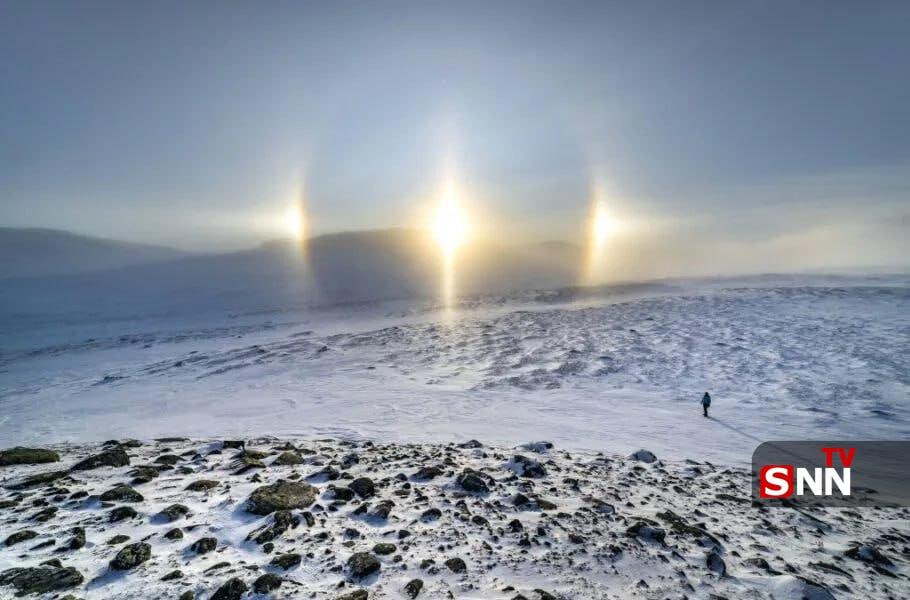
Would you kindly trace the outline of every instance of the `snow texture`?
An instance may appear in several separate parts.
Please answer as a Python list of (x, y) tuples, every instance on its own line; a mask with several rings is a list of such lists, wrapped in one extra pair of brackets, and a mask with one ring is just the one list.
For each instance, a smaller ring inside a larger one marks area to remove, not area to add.
[[(0, 519), (5, 535), (33, 532), (30, 538), (0, 546), (0, 598), (14, 598), (15, 587), (1, 584), (8, 569), (36, 568), (47, 561), (60, 561), (56, 569), (75, 569), (79, 577), (59, 591), (87, 599), (176, 598), (185, 592), (206, 599), (235, 577), (252, 589), (267, 573), (282, 584), (268, 598), (339, 598), (362, 589), (372, 598), (401, 598), (421, 580), (419, 598), (530, 599), (653, 598), (906, 598), (909, 509), (761, 508), (750, 506), (748, 469), (658, 458), (649, 464), (622, 455), (541, 447), (534, 457), (542, 469), (519, 476), (510, 468), (523, 448), (491, 447), (477, 442), (440, 445), (262, 438), (237, 443), (186, 439), (56, 446), (61, 463), (3, 468)], [(251, 514), (248, 500), (253, 493), (279, 481), (314, 492), (285, 513)], [(104, 449), (125, 450), (131, 465), (67, 471), (73, 464)], [(28, 476), (56, 471), (63, 473), (51, 483), (27, 486)], [(481, 480), (486, 491), (468, 485), (465, 472)]]
[[(658, 454), (744, 465), (759, 442), (770, 439), (906, 439), (910, 433), (910, 290), (904, 277), (857, 279), (808, 278), (781, 285), (763, 279), (637, 288), (627, 292), (567, 296), (558, 291), (475, 298), (451, 313), (413, 303), (382, 303), (303, 311), (272, 311), (185, 319), (149, 318), (51, 322), (3, 337), (0, 446), (30, 443), (93, 441), (126, 436), (145, 439), (162, 435), (306, 435), (389, 441), (444, 442), (471, 436), (511, 446), (532, 439), (550, 439), (563, 447), (627, 452), (645, 445)], [(711, 419), (703, 419), (699, 402), (704, 390), (712, 393)]]

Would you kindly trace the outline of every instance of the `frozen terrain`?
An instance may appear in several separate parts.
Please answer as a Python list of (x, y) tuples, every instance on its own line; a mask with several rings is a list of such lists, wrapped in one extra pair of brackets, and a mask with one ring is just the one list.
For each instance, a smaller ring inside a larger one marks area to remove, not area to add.
[[(541, 292), (474, 298), (451, 312), (409, 302), (363, 304), (321, 309), (205, 315), (192, 319), (143, 318), (108, 320), (97, 317), (57, 319), (23, 330), (9, 327), (0, 357), (0, 446), (168, 436), (253, 435), (335, 436), (382, 441), (439, 442), (476, 438), (509, 446), (531, 438), (549, 438), (565, 448), (624, 452), (643, 443), (661, 454), (743, 465), (759, 442), (770, 439), (907, 439), (910, 433), (910, 290), (906, 277), (844, 278), (807, 277), (627, 286), (589, 293)], [(712, 419), (702, 419), (697, 402), (706, 389), (714, 396)]]
[(268, 438), (240, 441), (172, 439), (55, 446), (59, 463), (0, 467), (0, 528), (0, 599), (38, 590), (88, 599), (162, 598), (234, 600), (245, 598), (319, 598), (357, 600), (388, 598), (538, 600), (612, 598), (770, 598), (788, 600), (846, 598), (906, 598), (908, 593), (907, 549), (910, 544), (910, 509), (750, 508), (748, 470), (700, 461), (664, 460), (642, 450), (629, 455), (565, 450), (540, 441), (515, 448), (488, 446), (479, 442), (429, 445)]
[[(748, 460), (759, 442), (775, 439), (910, 439), (910, 284), (905, 276), (864, 278), (796, 277), (674, 282), (477, 296), (449, 309), (418, 301), (371, 302), (321, 307), (130, 316), (78, 310), (0, 319), (0, 449), (18, 445), (47, 447), (59, 454), (58, 463), (0, 466), (0, 599), (42, 588), (57, 598), (295, 598), (497, 598), (512, 600), (615, 598), (902, 598), (910, 595), (907, 566), (910, 524), (908, 509), (760, 509), (749, 506)], [(288, 481), (302, 501), (285, 512), (249, 511), (255, 489)], [(706, 389), (714, 396), (711, 419), (702, 418), (698, 401)], [(101, 451), (107, 458), (81, 469), (76, 463)]]

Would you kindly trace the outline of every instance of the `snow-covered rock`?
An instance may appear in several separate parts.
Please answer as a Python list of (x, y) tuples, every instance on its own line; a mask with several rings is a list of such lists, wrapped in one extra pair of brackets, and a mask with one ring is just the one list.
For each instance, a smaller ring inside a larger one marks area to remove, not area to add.
[[(783, 508), (758, 510), (740, 502), (731, 490), (749, 490), (749, 469), (698, 463), (700, 478), (686, 476), (692, 462), (659, 461), (644, 470), (637, 459), (586, 451), (550, 450), (547, 471), (537, 478), (516, 477), (509, 463), (510, 448), (484, 444), (484, 453), (450, 444), (400, 444), (300, 438), (247, 440), (266, 466), (238, 474), (233, 457), (214, 440), (152, 441), (120, 447), (133, 464), (72, 472), (26, 489), (8, 489), (20, 481), (100, 453), (97, 445), (53, 445), (61, 463), (11, 466), (0, 471), (0, 522), (5, 530), (32, 532), (0, 549), (0, 599), (34, 589), (93, 600), (180, 596), (190, 590), (202, 597), (241, 598), (250, 590), (276, 598), (441, 598), (468, 596), (505, 600), (516, 598), (598, 599), (629, 596), (631, 590), (646, 590), (650, 597), (673, 597), (689, 587), (706, 596), (831, 599), (842, 583), (856, 596), (872, 599), (904, 596), (908, 565), (901, 557), (907, 542), (907, 509), (882, 509), (860, 515), (850, 509), (810, 508), (815, 518), (837, 525), (824, 530), (808, 527), (803, 514)], [(160, 464), (160, 475), (134, 485), (142, 500), (129, 494), (109, 507), (98, 496), (128, 480), (135, 465)], [(277, 464), (272, 461), (292, 444), (304, 464)], [(304, 483), (305, 476), (336, 464), (337, 478)], [(261, 496), (271, 510), (261, 516), (246, 511), (251, 496)], [(162, 455), (183, 457), (175, 466), (153, 462)], [(110, 510), (130, 510), (131, 517), (111, 521)], [(446, 464), (430, 478), (409, 475)], [(888, 577), (874, 569), (889, 555)], [(55, 508), (46, 520), (35, 520), (36, 513)], [(346, 486), (359, 480), (363, 498)], [(159, 518), (173, 512), (177, 520)], [(217, 485), (190, 485), (211, 480)]]

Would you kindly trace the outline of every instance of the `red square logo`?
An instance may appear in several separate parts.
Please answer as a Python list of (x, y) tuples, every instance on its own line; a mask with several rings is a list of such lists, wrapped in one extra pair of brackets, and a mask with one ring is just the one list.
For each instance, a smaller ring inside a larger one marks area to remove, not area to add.
[(759, 496), (763, 499), (778, 499), (791, 497), (794, 493), (794, 469), (793, 465), (766, 465), (760, 469), (759, 484)]

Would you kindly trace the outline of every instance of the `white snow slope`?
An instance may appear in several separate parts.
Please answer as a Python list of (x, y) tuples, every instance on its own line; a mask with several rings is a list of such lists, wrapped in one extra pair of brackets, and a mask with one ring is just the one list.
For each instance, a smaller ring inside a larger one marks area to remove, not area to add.
[[(0, 335), (0, 446), (93, 441), (124, 437), (281, 435), (334, 437), (411, 442), (447, 442), (474, 438), (505, 445), (546, 438), (565, 448), (627, 452), (645, 446), (661, 455), (744, 464), (760, 441), (772, 439), (903, 439), (910, 437), (910, 287), (905, 276), (851, 281), (815, 279), (780, 285), (761, 280), (737, 287), (699, 284), (648, 295), (608, 295), (581, 303), (555, 303), (545, 294), (483, 300), (450, 314), (395, 304), (305, 312), (281, 312), (201, 319), (195, 322), (159, 320), (54, 322), (29, 331), (27, 338)], [(710, 420), (702, 418), (697, 401), (707, 389), (715, 399)]]

